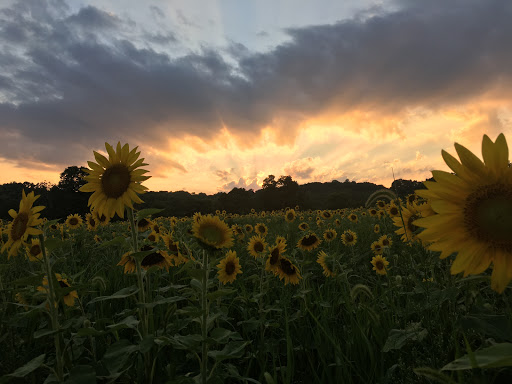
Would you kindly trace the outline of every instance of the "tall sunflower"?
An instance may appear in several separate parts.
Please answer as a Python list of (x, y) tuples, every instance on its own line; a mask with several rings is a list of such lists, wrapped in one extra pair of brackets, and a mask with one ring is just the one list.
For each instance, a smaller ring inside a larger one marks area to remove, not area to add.
[(141, 185), (142, 181), (146, 180), (150, 177), (143, 175), (149, 171), (137, 168), (147, 165), (142, 161), (145, 159), (138, 159), (140, 152), (136, 152), (138, 146), (130, 151), (128, 143), (123, 146), (118, 142), (116, 150), (109, 144), (105, 142), (105, 146), (109, 156), (108, 159), (94, 150), (94, 154), (97, 164), (88, 160), (88, 164), (91, 169), (86, 169), (89, 175), (84, 178), (89, 182), (81, 187), (79, 191), (86, 192), (93, 192), (89, 199), (88, 205), (97, 210), (99, 215), (104, 215), (109, 218), (113, 217), (116, 212), (120, 218), (124, 218), (124, 212), (125, 206), (133, 208), (132, 202), (140, 203), (144, 202), (138, 197), (137, 193), (144, 193), (147, 188)]
[(217, 216), (205, 215), (195, 222), (192, 227), (193, 235), (203, 244), (217, 249), (224, 248), (230, 248), (233, 244), (233, 234), (231, 229), (224, 221), (220, 220)]
[(431, 243), (428, 249), (441, 252), (440, 258), (445, 258), (453, 253), (458, 253), (451, 267), (451, 274), (463, 272), (464, 276), (482, 273), (493, 263), (493, 269), (491, 277), (491, 288), (501, 294), (512, 279), (512, 167), (510, 167), (508, 146), (504, 135), (500, 134), (494, 143), (487, 135), (483, 135), (482, 148), (483, 162), (471, 152), (456, 142), (455, 147), (461, 162), (443, 150), (442, 155), (446, 163), (456, 174), (440, 171), (431, 171), (436, 182), (423, 182), (428, 190), (417, 190), (416, 194), (424, 198), (430, 199), (432, 208), (437, 214), (416, 220), (413, 224), (424, 229), (418, 236), (421, 240)]
[(267, 244), (262, 236), (258, 235), (252, 236), (247, 246), (247, 249), (250, 255), (251, 255), (255, 258), (262, 257), (267, 246)]
[(219, 281), (225, 285), (227, 283), (231, 283), (235, 281), (238, 274), (243, 274), (239, 260), (235, 251), (229, 250), (226, 255), (220, 262), (217, 266), (218, 270), (217, 274), (218, 274)]
[(83, 220), (78, 214), (70, 214), (72, 215), (68, 215), (67, 220), (66, 218), (65, 224), (71, 229), (76, 229), (82, 226)]
[(284, 279), (285, 286), (289, 283), (294, 285), (298, 284), (301, 278), (302, 278), (300, 273), (298, 269), (288, 258), (284, 256), (280, 258), (278, 265), (277, 274), (282, 281)]
[(16, 254), (21, 246), (25, 244), (29, 235), (36, 236), (43, 233), (40, 229), (34, 228), (42, 223), (39, 212), (45, 208), (44, 206), (39, 206), (33, 207), (34, 202), (39, 198), (39, 195), (34, 195), (34, 192), (30, 192), (27, 196), (23, 190), (18, 213), (13, 209), (9, 209), (8, 213), (14, 220), (9, 224), (7, 229), (8, 235), (8, 240), (2, 247), (0, 252), (2, 252), (8, 248), (8, 258)]

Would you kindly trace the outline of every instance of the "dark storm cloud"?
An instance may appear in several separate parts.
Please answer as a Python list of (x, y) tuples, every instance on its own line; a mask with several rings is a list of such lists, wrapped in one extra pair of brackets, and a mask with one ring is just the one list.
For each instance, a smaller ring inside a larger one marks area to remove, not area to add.
[[(403, 2), (399, 11), (379, 16), (361, 17), (330, 25), (314, 26), (288, 30), (291, 40), (266, 53), (251, 53), (236, 44), (226, 51), (238, 62), (234, 68), (217, 52), (208, 49), (176, 59), (135, 43), (137, 36), (131, 41), (125, 30), (134, 23), (89, 6), (71, 15), (63, 1), (22, 1), (0, 11), (0, 64), (5, 64), (0, 75), (0, 135), (10, 140), (0, 140), (0, 157), (64, 164), (90, 157), (90, 149), (101, 147), (104, 141), (129, 141), (161, 147), (172, 136), (193, 135), (209, 140), (224, 126), (239, 135), (257, 135), (260, 129), (268, 125), (280, 126), (292, 137), (300, 120), (326, 111), (342, 113), (358, 110), (397, 114), (417, 106), (435, 109), (448, 103), (464, 102), (486, 94), (497, 96), (507, 95), (511, 84), (512, 52), (509, 48), (512, 35), (512, 3), (507, 1), (453, 1)], [(152, 39), (173, 41), (173, 30), (167, 36), (155, 34)], [(59, 148), (53, 151), (31, 151), (26, 149), (44, 147)], [(156, 8), (153, 13), (162, 17)]]

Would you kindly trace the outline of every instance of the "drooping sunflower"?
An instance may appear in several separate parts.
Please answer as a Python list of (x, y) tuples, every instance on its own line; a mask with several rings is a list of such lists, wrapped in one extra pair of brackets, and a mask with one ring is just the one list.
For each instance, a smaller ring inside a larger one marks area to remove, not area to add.
[(257, 223), (254, 227), (254, 231), (259, 235), (265, 237), (268, 233), (268, 229), (266, 225), (262, 223)]
[(375, 224), (374, 227), (374, 233), (378, 233), (376, 234), (380, 233), (380, 226), (379, 224)]
[(483, 162), (471, 152), (456, 142), (455, 147), (461, 162), (443, 150), (442, 155), (446, 163), (456, 174), (440, 171), (432, 171), (435, 182), (425, 182), (426, 190), (417, 190), (416, 194), (424, 198), (430, 199), (432, 208), (437, 214), (417, 220), (412, 224), (425, 229), (417, 237), (430, 244), (428, 249), (441, 252), (440, 258), (445, 258), (453, 253), (458, 253), (451, 267), (451, 274), (463, 272), (464, 276), (482, 273), (493, 263), (493, 269), (491, 277), (491, 288), (501, 294), (512, 279), (512, 168), (510, 164), (508, 146), (504, 135), (500, 134), (494, 143), (487, 135), (483, 135), (482, 148)]
[(350, 213), (348, 216), (348, 218), (351, 222), (356, 223), (358, 222), (358, 216), (354, 213)]
[(325, 210), (321, 212), (321, 216), (325, 219), (329, 219), (332, 218), (332, 215), (330, 211), (326, 210)]
[(327, 229), (324, 233), (323, 235), (324, 239), (328, 242), (332, 241), (336, 239), (337, 234), (336, 230), (332, 229)]
[(375, 255), (380, 255), (383, 253), (384, 249), (384, 248), (379, 241), (374, 241), (371, 245), (371, 249)]
[[(78, 299), (78, 295), (76, 290), (66, 293), (63, 297), (64, 304), (68, 306), (73, 306), (75, 302), (75, 299)], [(63, 275), (56, 273), (55, 272), (55, 276), (59, 284), (60, 288), (67, 288), (71, 287), (67, 279), (61, 276)], [(44, 276), (42, 283), (42, 286), (38, 286), (37, 289), (38, 291), (48, 293), (49, 288), (49, 284), (47, 276)]]
[(231, 250), (226, 253), (226, 255), (220, 262), (217, 266), (218, 272), (217, 271), (219, 281), (224, 284), (231, 283), (235, 281), (238, 274), (243, 274), (241, 267), (239, 259), (237, 256), (236, 251), (231, 251)]
[(413, 223), (417, 220), (422, 217), (421, 212), (417, 208), (416, 204), (412, 204), (407, 206), (407, 208), (402, 207), (402, 217), (398, 216), (393, 218), (393, 222), (395, 226), (400, 228), (394, 232), (401, 235), (402, 242), (409, 242), (420, 241), (417, 237), (420, 228)]
[(285, 220), (288, 222), (293, 222), (295, 219), (296, 218), (296, 214), (294, 210), (292, 209), (290, 209), (286, 211), (285, 216)]
[(267, 244), (262, 236), (258, 235), (254, 235), (256, 236), (251, 237), (247, 247), (249, 254), (256, 258), (264, 256), (265, 250), (267, 248)]
[(384, 249), (385, 248), (390, 248), (393, 243), (392, 239), (386, 235), (381, 235), (383, 236), (379, 237), (378, 241)]
[(87, 226), (87, 230), (90, 231), (95, 231), (99, 225), (99, 223), (92, 214), (93, 213), (87, 213), (85, 217), (85, 221)]
[(354, 232), (350, 230), (346, 230), (341, 236), (342, 241), (344, 245), (349, 246), (354, 246), (357, 242), (357, 234)]
[(276, 243), (275, 245), (268, 248), (269, 252), (269, 255), (266, 262), (265, 269), (266, 271), (273, 272), (274, 274), (278, 274), (279, 262), (285, 251), (285, 244), (281, 243)]
[(160, 270), (164, 268), (168, 271), (170, 266), (172, 266), (173, 261), (171, 257), (166, 252), (162, 250), (158, 250), (149, 245), (146, 245), (141, 248), (141, 251), (148, 251), (153, 250), (153, 252), (145, 256), (141, 261), (141, 267), (146, 270), (156, 265)]
[(136, 262), (135, 257), (131, 256), (133, 252), (131, 251), (127, 251), (129, 252), (124, 253), (120, 261), (117, 265), (120, 266), (124, 266), (124, 274), (134, 273), (136, 270)]
[(143, 218), (137, 221), (137, 228), (138, 232), (144, 232), (149, 229), (151, 228), (151, 226), (153, 223), (149, 220), (145, 218)]
[(26, 253), (29, 260), (29, 261), (33, 262), (42, 261), (43, 258), (42, 249), (40, 245), (40, 241), (41, 240), (32, 238), (31, 241), (31, 245), (26, 247)]
[(382, 275), (386, 275), (389, 263), (390, 262), (386, 260), (386, 258), (381, 255), (377, 255), (372, 258), (371, 263), (374, 267), (372, 269), (376, 271), (377, 274)]
[(106, 226), (110, 221), (110, 217), (108, 217), (103, 214), (100, 215), (96, 210), (93, 210), (92, 213), (93, 216), (98, 223), (102, 226)]
[(321, 241), (315, 233), (312, 232), (304, 236), (298, 241), (297, 246), (299, 248), (307, 251), (312, 250), (316, 248), (320, 245)]
[(143, 175), (149, 171), (138, 168), (146, 165), (143, 159), (137, 159), (140, 155), (136, 147), (130, 151), (128, 143), (123, 146), (118, 142), (116, 150), (110, 144), (104, 143), (109, 156), (108, 159), (94, 150), (94, 154), (97, 164), (88, 160), (88, 164), (91, 169), (86, 169), (89, 175), (84, 178), (89, 182), (81, 187), (79, 191), (86, 192), (93, 192), (89, 199), (88, 205), (93, 209), (97, 210), (99, 215), (104, 215), (109, 218), (113, 217), (116, 212), (120, 218), (124, 218), (124, 211), (125, 207), (133, 208), (133, 202), (141, 204), (143, 202), (137, 195), (145, 192), (147, 188), (140, 184), (150, 177)]
[(201, 217), (198, 221), (194, 222), (192, 227), (193, 235), (202, 243), (206, 245), (217, 249), (226, 248), (230, 248), (233, 244), (233, 236), (231, 228), (223, 221), (216, 216), (206, 215)]
[(36, 236), (43, 233), (40, 229), (34, 228), (42, 223), (39, 212), (45, 208), (44, 206), (39, 206), (33, 207), (33, 203), (39, 198), (39, 195), (34, 195), (34, 192), (30, 192), (27, 196), (23, 190), (18, 213), (13, 209), (8, 210), (8, 214), (14, 219), (7, 227), (8, 238), (7, 242), (3, 245), (0, 252), (8, 249), (8, 258), (16, 254), (22, 245), (26, 244), (29, 235)]
[(319, 251), (317, 258), (317, 263), (321, 265), (323, 269), (323, 274), (327, 277), (333, 277), (337, 274), (334, 271), (333, 264), (334, 258), (323, 251)]
[(285, 286), (289, 283), (294, 285), (298, 284), (301, 278), (302, 278), (300, 273), (297, 267), (286, 257), (282, 256), (278, 263), (277, 275), (279, 276), (280, 280), (284, 280)]

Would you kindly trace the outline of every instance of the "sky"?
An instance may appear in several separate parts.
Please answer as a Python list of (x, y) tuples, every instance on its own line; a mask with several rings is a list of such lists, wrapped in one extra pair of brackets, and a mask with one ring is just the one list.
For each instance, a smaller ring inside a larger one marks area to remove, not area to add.
[(94, 161), (93, 150), (105, 153), (105, 142), (138, 146), (152, 177), (144, 183), (150, 190), (218, 193), (235, 187), (258, 190), (267, 175), (289, 175), (298, 182), (367, 181), (389, 187), (395, 177), (423, 181), (436, 169), (448, 170), (441, 157), (442, 148), (455, 155), (454, 141), (464, 145), (480, 157), (482, 136), (487, 133), (493, 141), (502, 132), (512, 144), (512, 2), (505, 0), (282, 0), (208, 0), (147, 0), (0, 0), (0, 184), (17, 181), (58, 183), (60, 174), (68, 165), (87, 166), (87, 161)]

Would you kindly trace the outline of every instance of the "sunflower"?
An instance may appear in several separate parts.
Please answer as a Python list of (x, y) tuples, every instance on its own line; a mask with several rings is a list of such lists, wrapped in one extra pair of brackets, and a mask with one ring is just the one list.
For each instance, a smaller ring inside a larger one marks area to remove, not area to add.
[(263, 236), (257, 235), (251, 238), (248, 244), (247, 249), (250, 255), (251, 255), (255, 258), (262, 257), (267, 246)]
[(289, 283), (294, 285), (298, 284), (300, 279), (302, 278), (300, 273), (298, 269), (288, 258), (283, 256), (279, 261), (277, 270), (277, 274), (282, 281), (284, 279), (285, 286)]
[(131, 256), (133, 252), (132, 251), (128, 251), (122, 255), (120, 262), (116, 265), (120, 266), (124, 266), (124, 274), (133, 273), (136, 271), (136, 264), (135, 257)]
[(233, 282), (236, 280), (237, 274), (242, 274), (241, 266), (235, 250), (234, 251), (229, 250), (226, 255), (220, 262), (217, 266), (218, 270), (217, 274), (220, 282), (224, 284)]
[(412, 241), (410, 242), (419, 241), (417, 234), (420, 228), (413, 223), (418, 219), (422, 217), (421, 212), (417, 208), (417, 207), (414, 203), (406, 208), (402, 207), (402, 217), (398, 216), (393, 218), (394, 225), (400, 228), (394, 232), (401, 235), (402, 242)]
[(382, 200), (377, 200), (376, 205), (376, 206), (381, 210), (385, 209), (386, 205), (386, 203)]
[(31, 239), (31, 245), (26, 247), (26, 252), (29, 259), (29, 261), (35, 262), (38, 261), (42, 261), (43, 256), (42, 252), (42, 248), (40, 246), (40, 240), (38, 239), (33, 239), (35, 238)]
[(368, 213), (369, 213), (371, 217), (376, 217), (378, 214), (378, 210), (374, 208), (370, 208), (368, 211)]
[(101, 243), (102, 241), (102, 240), (96, 233), (94, 236), (95, 243)]
[(315, 233), (309, 233), (301, 238), (297, 243), (297, 247), (303, 250), (308, 250), (306, 251), (312, 250), (316, 248), (320, 245), (321, 241), (316, 235)]
[(255, 234), (256, 233), (264, 237), (268, 234), (268, 229), (266, 225), (262, 223), (257, 223), (254, 227)]
[(391, 202), (389, 206), (387, 208), (387, 212), (391, 218), (399, 217), (400, 215), (400, 211), (398, 205), (393, 202)]
[(344, 245), (349, 246), (354, 246), (357, 242), (357, 234), (354, 232), (350, 230), (346, 230), (341, 236), (342, 241)]
[(335, 219), (335, 223), (338, 227), (339, 226), (341, 225), (341, 221), (339, 219)]
[(230, 248), (233, 244), (233, 238), (232, 231), (226, 223), (218, 218), (217, 216), (206, 215), (201, 217), (200, 220), (194, 223), (192, 227), (193, 235), (203, 244), (217, 249), (224, 248)]
[(8, 249), (8, 258), (16, 254), (21, 246), (25, 244), (29, 235), (37, 236), (43, 232), (39, 229), (35, 228), (35, 226), (42, 224), (42, 219), (39, 218), (39, 212), (45, 208), (44, 206), (39, 206), (33, 207), (33, 203), (39, 198), (39, 195), (35, 196), (33, 191), (26, 195), (23, 189), (18, 213), (14, 209), (10, 209), (8, 213), (14, 220), (9, 224), (7, 229), (8, 235), (8, 240), (2, 247), (0, 253), (7, 249)]
[(152, 224), (153, 224), (151, 221), (146, 219), (147, 218), (143, 218), (137, 221), (137, 228), (138, 232), (144, 232), (149, 229), (150, 229)]
[(166, 252), (162, 250), (158, 250), (149, 245), (146, 245), (141, 248), (141, 251), (149, 251), (153, 250), (153, 252), (145, 256), (141, 261), (141, 267), (146, 270), (156, 265), (159, 269), (165, 268), (168, 272), (170, 266), (172, 266), (173, 261), (171, 257)]
[(81, 187), (79, 191), (86, 192), (93, 192), (89, 199), (88, 205), (97, 210), (99, 215), (104, 215), (109, 218), (113, 217), (116, 212), (120, 218), (124, 218), (124, 210), (125, 206), (133, 208), (132, 202), (139, 203), (144, 202), (138, 197), (137, 193), (144, 193), (147, 188), (141, 185), (142, 181), (146, 180), (150, 177), (143, 175), (149, 171), (137, 168), (147, 165), (143, 163), (143, 159), (138, 159), (140, 152), (136, 152), (138, 147), (134, 148), (130, 152), (128, 143), (123, 146), (118, 142), (116, 150), (109, 144), (105, 142), (105, 146), (109, 156), (108, 159), (104, 156), (94, 151), (94, 155), (97, 163), (87, 161), (91, 169), (85, 169), (90, 174), (84, 178), (89, 182)]
[(171, 235), (166, 235), (161, 238), (163, 239), (166, 246), (169, 251), (169, 256), (172, 260), (173, 261), (175, 266), (178, 266), (188, 261), (188, 259), (183, 256), (180, 251), (179, 247), (179, 243), (178, 241), (174, 241)]
[(409, 194), (406, 198), (406, 203), (409, 204), (417, 203), (418, 201), (418, 195), (414, 194)]
[(376, 233), (376, 234), (380, 233), (380, 226), (379, 224), (375, 224), (374, 227), (374, 233)]
[(298, 226), (300, 230), (305, 231), (306, 231), (310, 228), (309, 227), (308, 223), (304, 222), (303, 222)]
[(286, 211), (285, 216), (285, 220), (288, 222), (293, 222), (295, 219), (296, 218), (296, 214), (294, 210), (292, 209), (290, 209)]
[(386, 258), (381, 255), (377, 255), (372, 258), (371, 263), (373, 266), (373, 270), (375, 270), (377, 274), (382, 275), (386, 275), (387, 273), (387, 268), (389, 264), (389, 263), (386, 259)]
[(92, 214), (95, 219), (101, 226), (105, 226), (109, 223), (110, 219), (111, 218), (107, 217), (103, 214), (100, 215), (95, 209), (94, 211), (93, 209)]
[(348, 215), (348, 219), (352, 222), (354, 223), (358, 223), (358, 216), (354, 213), (352, 213)]
[(321, 212), (321, 216), (325, 219), (329, 219), (332, 218), (332, 215), (330, 211), (326, 210), (325, 210)]
[(160, 236), (157, 232), (153, 231), (147, 236), (147, 239), (151, 242), (155, 243), (159, 241), (160, 237)]
[[(333, 272), (334, 268), (332, 266), (334, 259), (327, 254), (323, 251), (319, 251), (317, 259), (317, 263), (321, 265), (323, 269), (323, 274), (327, 277), (334, 277), (337, 273)], [(331, 266), (328, 265), (331, 264)]]
[(246, 224), (244, 228), (247, 233), (252, 233), (253, 231), (253, 226), (250, 224)]
[(284, 244), (285, 248), (287, 245), (287, 241), (285, 237), (278, 235), (276, 238), (275, 242), (276, 244), (280, 243)]
[(65, 223), (70, 229), (76, 229), (82, 226), (83, 220), (78, 214), (71, 214), (73, 215), (69, 215), (66, 220)]
[(99, 225), (99, 223), (94, 217), (91, 213), (87, 213), (85, 217), (85, 221), (87, 226), (87, 230), (90, 231), (95, 231)]
[(512, 170), (508, 156), (508, 146), (504, 135), (500, 134), (494, 143), (487, 135), (483, 136), (482, 148), (483, 162), (466, 148), (455, 142), (455, 147), (461, 162), (443, 150), (442, 155), (446, 163), (456, 174), (440, 171), (432, 171), (435, 182), (425, 182), (426, 190), (417, 190), (416, 194), (431, 201), (431, 207), (437, 214), (417, 220), (412, 224), (426, 229), (416, 236), (429, 244), (428, 249), (441, 252), (441, 259), (457, 252), (456, 258), (451, 267), (451, 274), (463, 272), (464, 276), (483, 273), (493, 262), (493, 269), (491, 277), (491, 288), (501, 294), (512, 278)]
[(336, 238), (337, 234), (337, 232), (333, 229), (327, 229), (324, 233), (323, 235), (324, 239), (328, 242), (332, 241)]
[(244, 239), (245, 235), (243, 232), (242, 228), (237, 224), (233, 224), (231, 228), (234, 236), (240, 241)]
[(375, 255), (380, 255), (383, 253), (384, 249), (384, 248), (379, 241), (374, 241), (371, 245), (371, 249)]
[(379, 237), (378, 241), (384, 249), (385, 248), (390, 248), (393, 242), (391, 238), (390, 238), (386, 235), (381, 235), (383, 236)]
[(278, 242), (280, 243), (277, 243), (273, 246), (268, 248), (269, 252), (269, 255), (266, 262), (265, 269), (267, 271), (272, 272), (276, 275), (278, 273), (279, 261), (283, 255), (285, 251), (285, 244)]
[[(75, 299), (78, 299), (77, 291), (74, 290), (65, 294), (63, 297), (64, 304), (68, 306), (73, 306), (75, 302)], [(68, 283), (67, 279), (63, 278), (61, 274), (55, 273), (55, 276), (59, 284), (60, 288), (69, 288), (70, 284)], [(47, 276), (44, 276), (42, 283), (42, 286), (38, 286), (37, 289), (38, 291), (48, 293), (49, 284)]]

